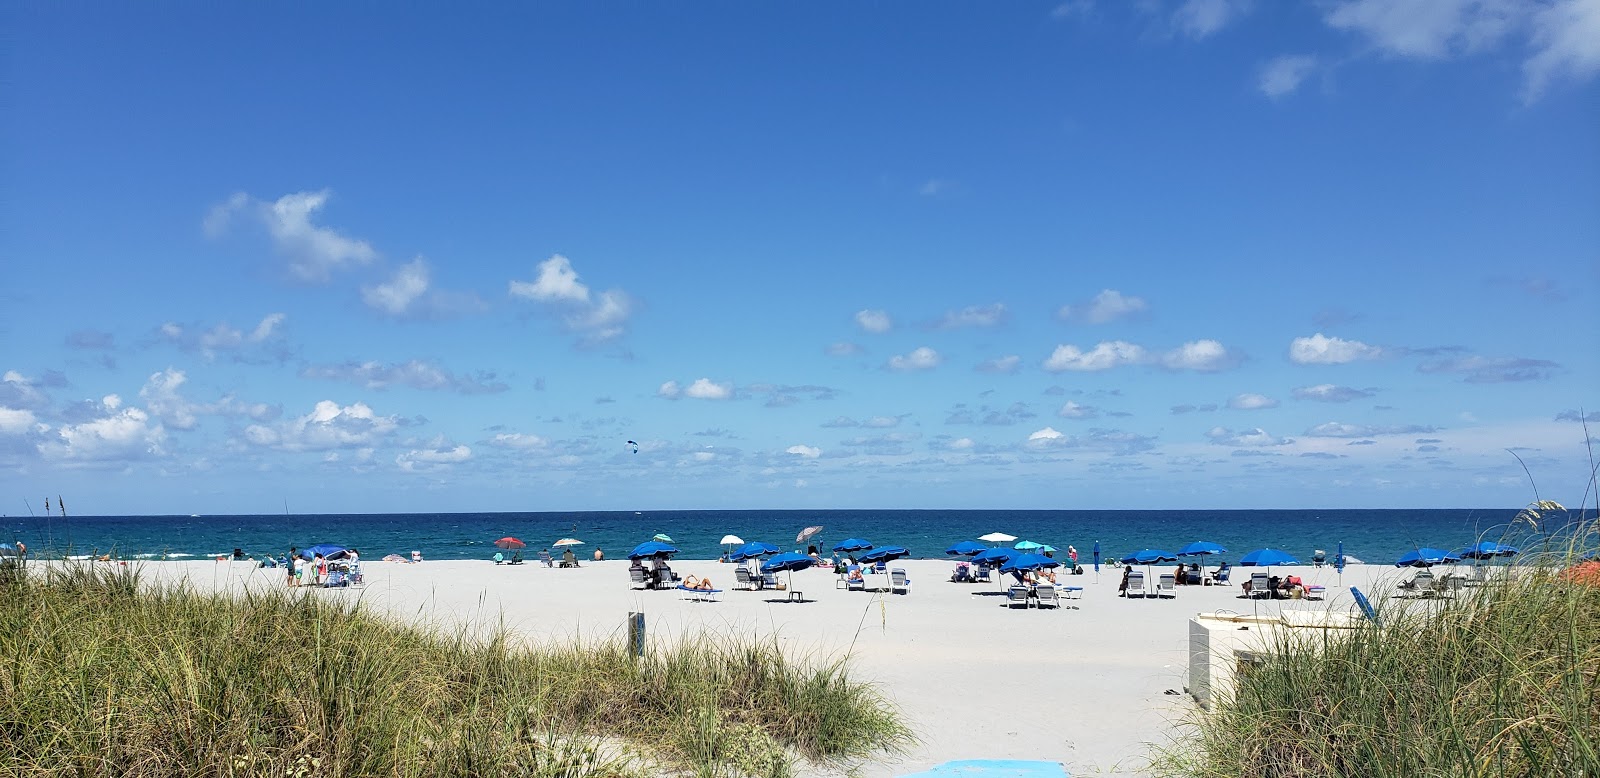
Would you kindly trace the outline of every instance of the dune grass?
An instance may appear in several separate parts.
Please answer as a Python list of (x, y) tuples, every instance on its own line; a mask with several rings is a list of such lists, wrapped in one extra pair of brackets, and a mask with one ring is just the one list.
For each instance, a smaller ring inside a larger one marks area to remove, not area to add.
[(770, 643), (708, 635), (632, 658), (622, 643), (519, 647), (504, 630), (477, 637), (400, 625), (349, 605), (290, 590), (258, 591), (229, 596), (141, 584), (136, 569), (89, 566), (31, 571), (0, 594), (0, 776), (630, 776), (668, 771), (707, 776), (788, 776), (798, 760), (834, 765), (903, 747), (911, 737), (898, 715), (873, 686), (852, 678), (843, 659), (795, 660)]
[(1452, 600), (1425, 602), (1390, 600), (1379, 605), (1381, 624), (1366, 626), (1336, 641), (1284, 640), (1266, 664), (1241, 677), (1234, 697), (1209, 714), (1196, 714), (1193, 738), (1181, 742), (1156, 759), (1155, 773), (1170, 776), (1527, 776), (1600, 776), (1600, 587), (1569, 582), (1556, 573), (1579, 555), (1537, 557)]

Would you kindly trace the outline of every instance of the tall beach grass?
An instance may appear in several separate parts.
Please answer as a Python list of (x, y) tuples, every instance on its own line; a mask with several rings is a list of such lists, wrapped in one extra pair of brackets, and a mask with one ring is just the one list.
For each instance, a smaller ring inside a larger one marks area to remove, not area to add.
[(0, 776), (621, 776), (670, 772), (709, 776), (788, 776), (798, 760), (833, 765), (900, 749), (911, 741), (908, 729), (875, 687), (852, 677), (843, 659), (788, 657), (774, 643), (711, 635), (631, 656), (623, 642), (521, 647), (502, 629), (485, 636), (400, 625), (354, 606), (288, 590), (251, 591), (236, 595), (203, 594), (183, 586), (157, 588), (141, 582), (136, 569), (85, 565), (31, 570), (0, 593)]

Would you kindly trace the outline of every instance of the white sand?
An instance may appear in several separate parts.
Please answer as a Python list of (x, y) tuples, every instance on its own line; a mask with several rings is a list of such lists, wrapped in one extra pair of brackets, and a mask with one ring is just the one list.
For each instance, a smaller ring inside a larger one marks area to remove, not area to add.
[[(1230, 587), (1178, 587), (1176, 599), (1123, 600), (1116, 597), (1120, 569), (1062, 577), (1061, 585), (1083, 585), (1085, 597), (1058, 611), (1007, 609), (1002, 584), (949, 584), (952, 561), (900, 560), (914, 584), (907, 596), (837, 590), (832, 571), (816, 569), (795, 573), (792, 580), (811, 602), (784, 602), (785, 593), (732, 591), (733, 567), (712, 561), (675, 561), (679, 574), (709, 575), (724, 591), (718, 603), (693, 603), (677, 591), (630, 590), (626, 560), (584, 564), (580, 569), (549, 569), (538, 563), (499, 567), (487, 561), (431, 561), (415, 565), (365, 561), (366, 589), (316, 591), (316, 596), (362, 600), (364, 605), (435, 623), (490, 622), (503, 618), (508, 627), (535, 640), (589, 638), (622, 632), (629, 611), (644, 611), (651, 640), (668, 640), (701, 630), (775, 636), (797, 654), (851, 652), (858, 676), (877, 681), (906, 716), (921, 742), (903, 759), (866, 764), (858, 775), (875, 778), (919, 771), (949, 760), (971, 758), (1043, 759), (1063, 762), (1074, 775), (1141, 772), (1153, 744), (1164, 744), (1194, 706), (1188, 695), (1164, 695), (1165, 690), (1183, 691), (1187, 675), (1187, 620), (1198, 611), (1275, 612), (1282, 608), (1352, 610), (1348, 586), (1386, 592), (1413, 571), (1370, 565), (1349, 565), (1341, 578), (1332, 567), (1278, 568), (1329, 588), (1327, 602), (1241, 600), (1239, 586), (1251, 569), (1235, 567)], [(186, 577), (201, 588), (283, 585), (283, 571), (239, 563), (189, 561), (144, 564), (146, 574), (160, 581)]]

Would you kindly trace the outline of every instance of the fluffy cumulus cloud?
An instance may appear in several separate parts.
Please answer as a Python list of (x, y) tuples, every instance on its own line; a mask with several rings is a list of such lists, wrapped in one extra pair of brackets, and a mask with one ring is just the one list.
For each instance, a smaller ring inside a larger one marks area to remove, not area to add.
[(657, 395), (669, 399), (677, 399), (681, 397), (710, 400), (724, 400), (731, 399), (734, 395), (733, 385), (729, 383), (718, 383), (706, 378), (699, 378), (687, 386), (680, 385), (677, 381), (671, 380), (665, 382), (658, 388)]
[(398, 454), (394, 462), (401, 470), (409, 472), (428, 472), (449, 469), (452, 465), (467, 461), (472, 455), (471, 447), (464, 445), (453, 445), (440, 436), (431, 441), (426, 448), (414, 449)]
[(1245, 15), (1253, 7), (1253, 0), (1186, 0), (1173, 12), (1172, 19), (1173, 26), (1184, 35), (1197, 40), (1208, 37)]
[(275, 311), (264, 316), (248, 333), (223, 321), (209, 328), (192, 327), (172, 322), (163, 323), (157, 330), (158, 337), (186, 352), (197, 353), (209, 360), (225, 355), (235, 360), (247, 362), (265, 359), (281, 361), (288, 356), (282, 345), (283, 336), (282, 326), (288, 315)]
[(979, 328), (993, 327), (1003, 323), (1008, 315), (1007, 307), (1000, 302), (985, 306), (971, 306), (958, 310), (946, 312), (933, 326), (938, 329)]
[(375, 361), (348, 361), (341, 363), (307, 365), (300, 372), (300, 377), (345, 382), (377, 390), (398, 386), (430, 391), (446, 391), (469, 395), (505, 392), (509, 387), (491, 372), (458, 375), (431, 362), (419, 360), (412, 360), (402, 363), (383, 363)]
[(1239, 357), (1216, 340), (1204, 339), (1186, 343), (1162, 355), (1160, 362), (1162, 366), (1174, 370), (1191, 370), (1201, 372), (1216, 372), (1236, 366), (1239, 362)]
[(378, 253), (365, 241), (344, 236), (332, 229), (316, 225), (313, 218), (329, 200), (331, 192), (326, 190), (288, 194), (270, 203), (260, 201), (244, 193), (238, 193), (212, 209), (205, 221), (206, 232), (214, 237), (225, 234), (240, 217), (246, 217), (265, 228), (277, 248), (287, 258), (290, 273), (304, 282), (326, 282), (333, 272), (349, 267), (370, 264)]
[(1058, 409), (1057, 415), (1062, 418), (1078, 420), (1097, 418), (1100, 414), (1100, 410), (1092, 406), (1085, 406), (1073, 401), (1068, 401)]
[(1404, 435), (1427, 434), (1439, 431), (1438, 427), (1419, 425), (1356, 425), (1330, 421), (1308, 429), (1305, 434), (1309, 437), (1338, 438), (1366, 438), (1387, 435)]
[(864, 309), (856, 313), (854, 317), (855, 323), (863, 332), (877, 334), (888, 332), (893, 326), (892, 321), (888, 313), (882, 310), (870, 309)]
[(1137, 454), (1154, 448), (1156, 438), (1118, 430), (1094, 428), (1081, 435), (1068, 435), (1048, 426), (1029, 434), (1023, 448), (1034, 451), (1045, 451), (1068, 449), (1123, 455)]
[(37, 419), (33, 412), (25, 409), (17, 409), (0, 406), (0, 435), (17, 436), (23, 435), (33, 430), (37, 423)]
[(512, 280), (509, 285), (509, 295), (538, 303), (559, 316), (568, 330), (579, 335), (581, 344), (597, 344), (613, 340), (625, 334), (627, 321), (633, 313), (633, 298), (618, 288), (595, 294), (581, 280), (567, 257), (556, 253), (538, 265), (536, 278), (532, 282)]
[(1380, 359), (1384, 354), (1384, 349), (1358, 341), (1326, 336), (1318, 332), (1314, 336), (1294, 338), (1289, 347), (1289, 357), (1292, 362), (1303, 365), (1314, 364), (1344, 364), (1359, 361)]
[(974, 368), (980, 372), (1000, 374), (1012, 374), (1017, 372), (1021, 365), (1021, 357), (1017, 355), (1007, 355), (983, 361)]
[(31, 378), (15, 370), (7, 370), (0, 378), (0, 404), (11, 408), (41, 410), (47, 407), (50, 401), (44, 389), (65, 387), (67, 383), (66, 377), (58, 372), (51, 371), (38, 378)]
[(251, 445), (285, 451), (321, 451), (370, 448), (384, 441), (401, 425), (395, 416), (380, 416), (364, 403), (357, 402), (345, 407), (327, 399), (317, 403), (310, 413), (273, 425), (250, 425), (244, 431), (244, 439)]
[(924, 346), (915, 349), (907, 354), (891, 356), (887, 363), (889, 369), (899, 371), (910, 371), (929, 370), (937, 367), (943, 362), (943, 357), (932, 348)]
[(1341, 403), (1374, 396), (1375, 391), (1360, 389), (1332, 384), (1319, 384), (1294, 388), (1291, 393), (1294, 399), (1324, 402)]
[(48, 460), (71, 464), (115, 464), (165, 456), (166, 429), (142, 409), (124, 405), (120, 397), (114, 394), (105, 396), (93, 410), (93, 417), (79, 423), (67, 424), (53, 430), (40, 430), (49, 434), (38, 445), (38, 452)]
[(1263, 64), (1258, 72), (1257, 86), (1260, 91), (1269, 98), (1278, 99), (1296, 92), (1304, 79), (1314, 71), (1317, 62), (1315, 57), (1299, 55), (1282, 55)]
[(1248, 448), (1271, 447), (1288, 445), (1292, 443), (1292, 439), (1274, 436), (1260, 428), (1253, 428), (1246, 430), (1235, 431), (1225, 427), (1217, 426), (1206, 432), (1206, 436), (1213, 444), (1231, 447)]
[(1274, 408), (1279, 405), (1278, 401), (1260, 394), (1252, 393), (1241, 393), (1230, 398), (1227, 407), (1238, 410), (1254, 410)]
[(1043, 369), (1050, 372), (1076, 371), (1085, 372), (1097, 372), (1125, 365), (1137, 364), (1145, 360), (1146, 352), (1141, 346), (1119, 340), (1100, 342), (1093, 350), (1085, 351), (1072, 344), (1058, 345), (1052, 354), (1042, 364)]
[(1539, 98), (1553, 82), (1563, 77), (1582, 82), (1600, 71), (1600, 0), (1555, 0), (1536, 11), (1531, 22), (1534, 53), (1524, 64), (1524, 99), (1530, 102)]
[(149, 413), (157, 418), (167, 427), (179, 430), (189, 430), (196, 427), (200, 416), (226, 416), (243, 417), (258, 421), (271, 421), (281, 412), (278, 407), (260, 403), (244, 403), (229, 394), (212, 403), (193, 402), (184, 396), (182, 388), (188, 379), (184, 371), (169, 367), (163, 371), (152, 374), (141, 389), (139, 395)]
[(1505, 383), (1546, 380), (1553, 376), (1560, 365), (1552, 361), (1517, 357), (1495, 358), (1479, 356), (1469, 356), (1459, 358), (1440, 360), (1424, 363), (1418, 367), (1419, 371), (1426, 373), (1459, 374), (1466, 383)]
[(419, 257), (402, 266), (386, 281), (373, 285), (363, 286), (361, 292), (363, 301), (371, 308), (389, 316), (399, 318), (440, 317), (482, 310), (485, 305), (481, 299), (472, 294), (440, 290), (433, 287), (431, 270), (425, 258)]
[(1134, 317), (1145, 313), (1148, 309), (1148, 304), (1143, 298), (1123, 294), (1116, 290), (1104, 289), (1086, 303), (1063, 306), (1058, 311), (1058, 317), (1064, 320), (1075, 321), (1083, 321), (1093, 324), (1101, 324)]
[(816, 447), (801, 444), (797, 444), (786, 449), (786, 453), (806, 459), (815, 459), (821, 456), (822, 450)]

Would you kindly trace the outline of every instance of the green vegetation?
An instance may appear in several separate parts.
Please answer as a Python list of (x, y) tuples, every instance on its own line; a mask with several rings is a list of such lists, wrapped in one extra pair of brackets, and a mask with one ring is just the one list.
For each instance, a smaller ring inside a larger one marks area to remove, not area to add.
[(1235, 698), (1210, 714), (1197, 714), (1194, 736), (1164, 753), (1155, 765), (1157, 774), (1177, 776), (1555, 776), (1600, 775), (1600, 586), (1573, 582), (1557, 573), (1579, 556), (1573, 553), (1560, 559), (1528, 559), (1514, 575), (1493, 577), (1490, 584), (1442, 601), (1391, 601), (1379, 604), (1381, 624), (1366, 626), (1337, 641), (1284, 642), (1272, 660), (1240, 678)]
[(632, 658), (621, 641), (589, 646), (517, 647), (503, 630), (482, 639), (398, 625), (349, 605), (287, 590), (252, 592), (234, 597), (143, 585), (127, 568), (84, 567), (38, 571), (0, 590), (0, 776), (629, 776), (671, 771), (706, 776), (788, 776), (797, 759), (834, 765), (905, 746), (909, 731), (873, 686), (851, 679), (843, 660), (804, 662), (786, 657), (775, 645), (707, 635)]

